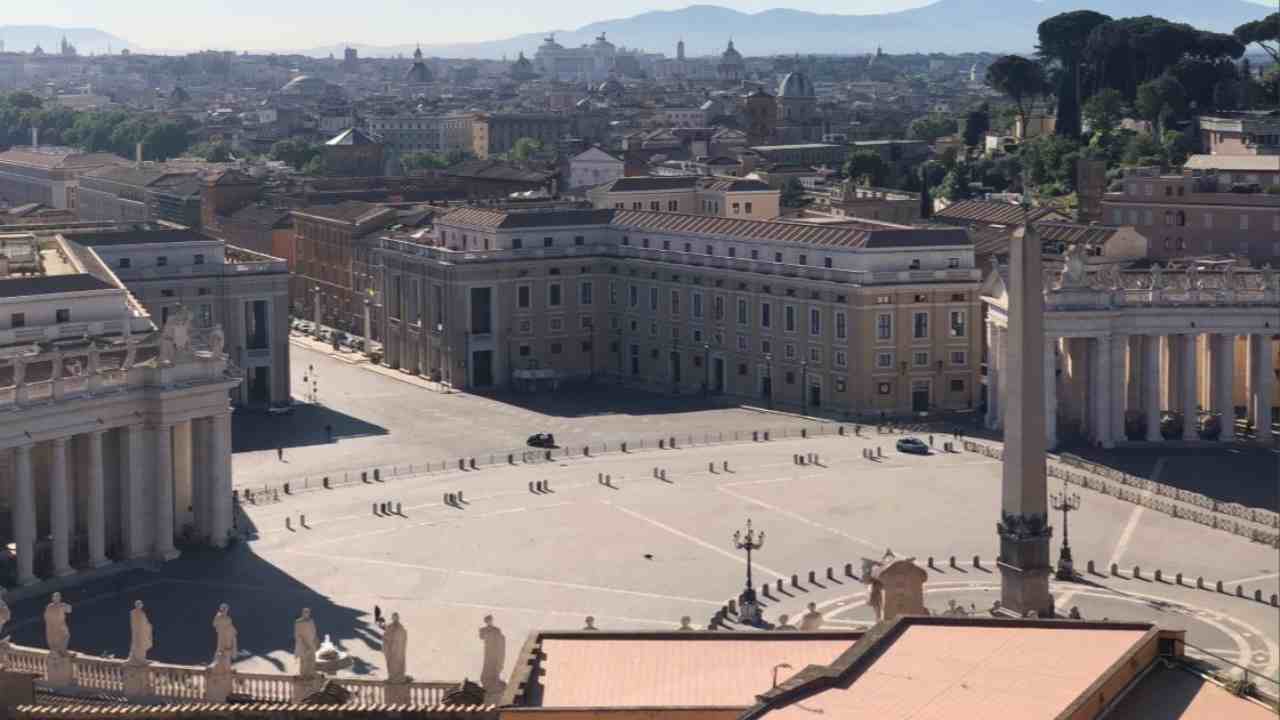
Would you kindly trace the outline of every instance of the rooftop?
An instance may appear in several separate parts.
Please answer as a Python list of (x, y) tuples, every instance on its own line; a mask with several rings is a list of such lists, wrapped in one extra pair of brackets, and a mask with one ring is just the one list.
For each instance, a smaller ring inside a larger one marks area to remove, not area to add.
[[(1024, 220), (1024, 211), (1021, 205), (991, 200), (961, 200), (935, 213), (934, 218), (940, 221), (948, 221), (966, 224), (988, 224), (1014, 226), (1021, 225)], [(1055, 213), (1064, 220), (1068, 219), (1054, 207), (1042, 206), (1031, 209), (1025, 216), (1033, 222)]]
[(962, 246), (971, 243), (963, 229), (917, 228), (879, 223), (854, 223), (831, 226), (810, 223), (770, 220), (753, 220), (668, 212), (624, 210), (617, 210), (613, 220), (614, 225), (643, 230), (721, 236), (744, 240), (783, 241), (833, 247), (863, 248)]
[(51, 170), (85, 170), (110, 165), (127, 163), (125, 159), (110, 153), (86, 153), (74, 148), (54, 146), (42, 146), (34, 148), (27, 146), (15, 146), (8, 150), (0, 153), (0, 164), (12, 164), (38, 167)]
[(47, 275), (40, 276), (0, 279), (0, 298), (23, 297), (108, 289), (113, 289), (114, 286), (91, 275), (83, 273), (79, 274)]
[(659, 191), (668, 190), (686, 190), (695, 188), (699, 179), (695, 176), (635, 176), (618, 178), (603, 186), (601, 190), (608, 192)]
[(356, 200), (350, 200), (328, 205), (312, 205), (293, 211), (296, 214), (304, 215), (358, 225), (373, 220), (384, 212), (389, 216), (394, 212), (382, 205)]
[(75, 242), (90, 247), (100, 247), (122, 245), (193, 243), (194, 242), (214, 243), (218, 241), (194, 230), (186, 229), (144, 229), (117, 231), (78, 233), (68, 237)]
[(477, 207), (464, 207), (451, 212), (442, 219), (445, 223), (509, 229), (574, 226), (598, 226), (610, 224), (614, 216), (614, 210), (577, 209), (561, 209), (546, 211), (513, 212)]
[(1184, 165), (1184, 170), (1213, 170), (1249, 172), (1280, 172), (1280, 155), (1219, 155), (1195, 154), (1189, 156)]

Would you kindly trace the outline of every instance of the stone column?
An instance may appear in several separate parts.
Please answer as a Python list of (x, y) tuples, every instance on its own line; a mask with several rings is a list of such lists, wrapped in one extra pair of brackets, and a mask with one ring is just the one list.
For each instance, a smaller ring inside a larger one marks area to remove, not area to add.
[(1093, 344), (1094, 353), (1091, 364), (1093, 386), (1089, 389), (1094, 401), (1094, 415), (1095, 421), (1093, 435), (1097, 443), (1106, 448), (1114, 447), (1111, 432), (1111, 407), (1113, 389), (1111, 385), (1112, 377), (1112, 339), (1108, 334), (1094, 339)]
[(155, 482), (153, 490), (154, 512), (153, 534), (155, 555), (164, 561), (176, 558), (179, 554), (174, 545), (174, 474), (172, 444), (172, 424), (163, 424), (151, 429), (155, 453)]
[(1146, 405), (1143, 394), (1143, 370), (1141, 361), (1145, 338), (1141, 335), (1129, 335), (1128, 340), (1127, 389), (1127, 407), (1139, 411)]
[(1251, 337), (1251, 342), (1257, 346), (1256, 382), (1253, 384), (1256, 421), (1255, 422), (1255, 432), (1260, 441), (1266, 444), (1272, 443), (1272, 412), (1274, 397), (1274, 351), (1270, 334), (1256, 334)]
[(103, 431), (97, 430), (87, 433), (87, 457), (86, 482), (88, 495), (87, 500), (87, 519), (89, 566), (95, 568), (109, 564), (105, 555), (105, 514), (103, 456)]
[(70, 503), (71, 499), (67, 470), (67, 438), (57, 438), (51, 441), (51, 457), (49, 469), (49, 486), (50, 528), (52, 539), (52, 567), (54, 576), (66, 576), (74, 572), (70, 565), (69, 557), (72, 528)]
[[(1000, 358), (1000, 371), (997, 377), (999, 403), (997, 407), (997, 427), (1001, 429), (1006, 427), (1006, 406), (1008, 402), (1008, 384), (1010, 361), (1009, 332), (1007, 327), (997, 327)], [(908, 400), (909, 398), (909, 385), (908, 387)]]
[(1181, 409), (1181, 362), (1180, 341), (1178, 335), (1165, 335), (1163, 348), (1164, 356), (1165, 374), (1163, 388), (1165, 398), (1164, 407), (1167, 411), (1174, 412)]
[(999, 327), (989, 323), (988, 328), (988, 346), (989, 354), (988, 361), (986, 426), (990, 429), (996, 429), (999, 424), (999, 380), (1001, 365), (1001, 353)]
[(1056, 448), (1057, 442), (1057, 359), (1055, 351), (1058, 343), (1057, 338), (1049, 337), (1045, 342), (1045, 358), (1044, 362), (1045, 382), (1045, 412), (1046, 434), (1046, 448), (1050, 450)]
[(1049, 593), (1049, 554), (1052, 531), (1048, 521), (1047, 500), (1044, 354), (1045, 350), (1043, 276), (1041, 240), (1030, 225), (1016, 231), (1010, 242), (1008, 393), (1009, 402), (1004, 425), (1005, 450), (1002, 471), (1000, 518), (997, 524), (1002, 606), (1020, 614), (1031, 612), (1045, 617), (1053, 614), (1053, 599)]
[(149, 536), (144, 525), (145, 507), (143, 450), (142, 452), (143, 434), (142, 427), (137, 424), (119, 428), (120, 446), (121, 507), (121, 521), (124, 559), (135, 559), (144, 555), (149, 545)]
[(1127, 441), (1125, 427), (1128, 394), (1126, 390), (1126, 381), (1128, 377), (1126, 357), (1130, 349), (1130, 338), (1126, 335), (1115, 335), (1112, 342), (1110, 363), (1111, 393), (1108, 405), (1110, 414), (1109, 419), (1109, 435), (1112, 447), (1117, 442)]
[(1144, 338), (1143, 359), (1144, 370), (1143, 375), (1144, 390), (1143, 395), (1146, 424), (1146, 439), (1150, 442), (1159, 442), (1163, 439), (1160, 431), (1161, 409), (1161, 396), (1160, 359), (1162, 340), (1160, 335), (1149, 335)]
[(1181, 375), (1181, 405), (1183, 413), (1183, 441), (1191, 441), (1199, 439), (1198, 423), (1197, 382), (1198, 378), (1197, 367), (1197, 334), (1184, 334), (1179, 336), (1181, 355), (1180, 369)]
[(206, 456), (209, 467), (209, 497), (211, 504), (210, 542), (217, 547), (225, 547), (229, 532), (233, 526), (232, 482), (231, 471), (231, 417), (229, 412), (211, 417), (207, 423), (209, 430)]
[(12, 509), (12, 521), (16, 549), (17, 581), (19, 585), (29, 585), (35, 583), (37, 579), (34, 574), (34, 554), (36, 535), (36, 508), (32, 470), (30, 445), (21, 445), (13, 448), (14, 466), (14, 503)]
[(1234, 399), (1234, 382), (1235, 336), (1231, 334), (1210, 336), (1213, 340), (1212, 353), (1212, 365), (1213, 370), (1212, 387), (1213, 409), (1220, 414), (1221, 433), (1219, 439), (1224, 442), (1234, 441), (1235, 418)]

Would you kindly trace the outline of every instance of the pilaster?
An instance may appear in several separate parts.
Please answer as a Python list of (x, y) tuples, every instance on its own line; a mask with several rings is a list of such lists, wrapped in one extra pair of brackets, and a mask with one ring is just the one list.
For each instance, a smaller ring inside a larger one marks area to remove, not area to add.
[(71, 517), (71, 492), (68, 481), (67, 463), (68, 445), (66, 438), (56, 438), (50, 442), (51, 456), (49, 470), (49, 495), (52, 569), (55, 576), (66, 576), (74, 572), (70, 565)]
[(87, 500), (87, 519), (89, 565), (96, 568), (109, 564), (105, 555), (105, 512), (103, 454), (103, 431), (97, 430), (86, 434), (87, 449), (86, 487), (88, 495)]
[(32, 469), (30, 445), (20, 445), (13, 448), (14, 464), (14, 502), (12, 510), (12, 520), (16, 550), (16, 570), (18, 585), (33, 585), (37, 579), (34, 574), (34, 554), (36, 535), (36, 509)]

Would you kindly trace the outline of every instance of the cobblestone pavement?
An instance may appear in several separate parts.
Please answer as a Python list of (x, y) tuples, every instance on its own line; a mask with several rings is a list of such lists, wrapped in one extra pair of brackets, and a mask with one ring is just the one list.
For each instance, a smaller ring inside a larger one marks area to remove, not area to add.
[[(152, 572), (139, 571), (71, 590), (73, 648), (121, 656), (127, 651), (129, 605), (135, 597), (146, 601), (156, 628), (155, 658), (175, 662), (209, 662), (213, 639), (208, 623), (220, 601), (230, 602), (245, 652), (238, 665), (248, 670), (291, 669), (291, 623), (303, 606), (313, 608), (320, 630), (360, 660), (350, 672), (381, 674), (380, 635), (372, 611), (399, 612), (408, 628), (410, 673), (422, 680), (477, 677), (483, 652), (475, 631), (489, 612), (506, 635), (508, 668), (531, 629), (580, 628), (586, 615), (595, 615), (599, 628), (675, 628), (684, 614), (700, 626), (744, 584), (745, 560), (731, 545), (732, 534), (750, 518), (767, 536), (753, 569), (756, 583), (783, 581), (786, 588), (766, 610), (768, 620), (818, 602), (834, 626), (866, 622), (865, 587), (842, 569), (886, 553), (935, 559), (926, 602), (937, 611), (950, 600), (989, 608), (998, 578), (993, 563), (1000, 463), (972, 453), (897, 454), (890, 437), (872, 434), (753, 442), (570, 458), (548, 463), (405, 476), (282, 497), (282, 501), (246, 506), (237, 521), (249, 540), (228, 553), (193, 552)], [(1190, 643), (1275, 677), (1280, 610), (1250, 598), (1280, 592), (1277, 550), (1088, 490), (1079, 490), (1083, 505), (1069, 520), (1077, 566), (1120, 567), (1121, 577), (1085, 575), (1083, 583), (1055, 584), (1061, 607), (1079, 606), (1085, 618), (1144, 619), (1188, 630)], [(42, 644), (38, 599), (18, 604), (11, 632), (19, 643)], [(1211, 589), (1175, 586), (1170, 581), (1178, 571), (1190, 585), (1202, 575)], [(820, 464), (796, 465), (797, 454), (818, 453)], [(879, 446), (886, 457), (867, 461), (861, 451)], [(444, 494), (459, 492), (461, 502), (446, 504)], [(546, 491), (531, 491), (530, 483), (549, 482)], [(1213, 591), (1217, 580), (1225, 581), (1225, 594)], [(1249, 599), (1232, 596), (1237, 583)]]

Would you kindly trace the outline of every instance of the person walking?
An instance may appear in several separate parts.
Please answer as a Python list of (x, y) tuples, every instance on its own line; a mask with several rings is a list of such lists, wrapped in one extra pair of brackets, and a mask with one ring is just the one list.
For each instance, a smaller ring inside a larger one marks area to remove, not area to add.
[(375, 623), (381, 627), (384, 623), (381, 607), (376, 604), (374, 608), (374, 613)]
[(284, 462), (284, 453), (282, 445), (278, 445), (277, 450), (278, 459), (280, 462)]

